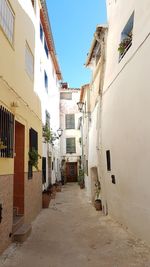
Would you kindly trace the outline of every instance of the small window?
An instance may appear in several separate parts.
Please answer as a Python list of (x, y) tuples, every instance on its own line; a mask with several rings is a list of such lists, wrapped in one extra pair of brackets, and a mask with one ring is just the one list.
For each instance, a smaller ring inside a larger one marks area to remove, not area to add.
[(111, 163), (110, 150), (107, 150), (106, 153), (106, 157), (107, 167), (107, 171), (111, 171)]
[(66, 153), (76, 153), (76, 139), (74, 138), (67, 138), (66, 141)]
[[(34, 148), (38, 153), (38, 133), (32, 128), (30, 128), (29, 131), (29, 151), (32, 151)], [(28, 164), (28, 179), (32, 179), (33, 175), (33, 167), (29, 159)]]
[(43, 28), (40, 22), (40, 38), (42, 43), (43, 41), (43, 37), (44, 35)]
[(43, 184), (46, 183), (46, 157), (42, 157), (42, 182)]
[(44, 46), (45, 52), (48, 58), (49, 52), (47, 44), (46, 39), (44, 39)]
[(118, 48), (119, 54), (119, 63), (121, 60), (125, 55), (129, 49), (132, 45), (133, 30), (134, 18), (134, 11), (133, 13), (129, 19), (121, 34), (121, 41)]
[(48, 77), (46, 71), (44, 71), (44, 82), (46, 91), (48, 94)]
[(60, 95), (60, 99), (68, 100), (72, 100), (72, 93), (68, 92), (70, 93), (66, 92), (61, 92)]
[(8, 1), (6, 0), (0, 0), (0, 25), (2, 28), (8, 39), (11, 44), (13, 44), (14, 38), (14, 14)]
[(32, 128), (30, 128), (29, 133), (29, 144), (30, 150), (33, 149), (37, 150), (38, 152), (38, 135), (37, 131), (36, 131)]
[(30, 78), (33, 79), (34, 77), (34, 58), (28, 44), (26, 43), (25, 59), (25, 65), (26, 71)]
[(0, 158), (13, 158), (14, 138), (14, 115), (4, 108), (5, 107), (0, 106)]
[(66, 125), (66, 129), (75, 129), (75, 115), (73, 114), (67, 114), (65, 115)]

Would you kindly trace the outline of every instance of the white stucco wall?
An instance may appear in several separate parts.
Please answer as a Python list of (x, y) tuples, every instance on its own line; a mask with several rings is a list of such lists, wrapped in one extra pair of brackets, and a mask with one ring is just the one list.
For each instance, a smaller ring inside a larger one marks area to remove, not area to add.
[[(81, 118), (81, 113), (79, 113), (77, 105), (77, 102), (79, 102), (80, 94), (80, 90), (75, 89), (77, 90), (69, 89), (71, 90), (61, 90), (61, 92), (72, 92), (72, 100), (68, 100), (62, 99), (60, 101), (60, 112), (61, 128), (63, 129), (63, 133), (61, 139), (61, 157), (66, 156), (69, 161), (72, 162), (77, 162), (79, 156), (81, 156), (82, 152), (81, 146), (79, 140), (80, 136), (81, 138), (81, 133), (79, 128), (78, 130), (78, 123), (80, 116)], [(76, 153), (68, 154), (66, 154), (66, 138), (76, 138)], [(65, 120), (65, 115), (67, 114), (75, 114), (75, 129), (66, 129)]]
[[(59, 104), (60, 102), (59, 88), (60, 86), (57, 77), (53, 62), (49, 52), (49, 56), (47, 57), (44, 47), (44, 40), (42, 44), (42, 42), (40, 38), (40, 7), (38, 3), (38, 0), (36, 0), (36, 36), (35, 59), (35, 78), (36, 76), (35, 85), (35, 91), (38, 95), (41, 101), (42, 113), (42, 121), (44, 125), (46, 121), (46, 116), (45, 111), (47, 110), (49, 112), (50, 116), (50, 128), (51, 126), (53, 132), (57, 133), (57, 129), (59, 128), (60, 124)], [(56, 163), (58, 158), (59, 162), (60, 162), (60, 148), (59, 141), (55, 140), (53, 148), (50, 144), (51, 148), (50, 149), (52, 152), (52, 162), (55, 157), (55, 159)], [(49, 145), (43, 143), (43, 152), (42, 156), (47, 158), (46, 161), (47, 170), (46, 175), (46, 181), (47, 179), (46, 185), (48, 185), (48, 155)], [(52, 171), (52, 182), (55, 182), (56, 177), (60, 179), (60, 174), (59, 169), (58, 171), (56, 167)], [(48, 93), (46, 90), (44, 80), (44, 72), (45, 70), (48, 77)]]
[[(107, 60), (103, 98), (102, 117), (102, 131), (103, 163), (103, 181), (106, 190), (105, 199), (108, 205), (108, 212), (141, 238), (144, 239), (150, 243), (149, 227), (150, 219), (150, 209), (149, 205), (150, 199), (149, 186), (150, 188), (149, 170), (150, 148), (150, 123), (148, 117), (150, 111), (149, 98), (150, 100), (149, 77), (150, 62), (148, 57), (150, 45), (150, 18), (150, 8), (148, 0), (140, 1), (132, 0), (127, 2), (121, 1), (112, 2), (112, 6), (108, 5), (109, 13), (109, 25), (107, 49)], [(135, 12), (133, 32), (133, 43), (132, 45), (120, 63), (118, 63), (118, 53), (117, 48), (120, 41), (120, 34), (133, 11)], [(112, 168), (111, 172), (107, 172), (106, 167), (106, 150), (110, 150), (111, 156), (111, 162)], [(111, 179), (112, 173), (116, 178), (116, 184), (112, 184)]]

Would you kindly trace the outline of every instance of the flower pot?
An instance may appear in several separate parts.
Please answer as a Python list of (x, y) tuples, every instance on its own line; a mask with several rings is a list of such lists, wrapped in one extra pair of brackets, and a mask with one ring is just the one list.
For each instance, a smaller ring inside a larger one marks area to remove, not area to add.
[(84, 187), (84, 183), (80, 183), (80, 189), (84, 189), (85, 185)]
[(96, 199), (94, 203), (95, 208), (97, 211), (102, 210), (102, 203), (100, 199)]
[(42, 193), (42, 208), (48, 208), (49, 207), (50, 199), (50, 194), (46, 193), (48, 192), (45, 193), (46, 192)]

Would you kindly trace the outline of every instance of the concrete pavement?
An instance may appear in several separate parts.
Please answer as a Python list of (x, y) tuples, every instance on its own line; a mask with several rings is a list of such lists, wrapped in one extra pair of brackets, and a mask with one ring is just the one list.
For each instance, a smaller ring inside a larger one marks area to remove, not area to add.
[(142, 241), (138, 240), (124, 229), (117, 223), (112, 220), (109, 216), (103, 216), (102, 213), (95, 210), (89, 202), (88, 204), (85, 194), (85, 190), (80, 190), (77, 184), (70, 184), (65, 185), (61, 193), (57, 193), (56, 199), (51, 201), (49, 208), (42, 211), (34, 222), (31, 236), (22, 244), (14, 244), (10, 246), (0, 258), (0, 267), (73, 267), (150, 267), (150, 248), (145, 245)]

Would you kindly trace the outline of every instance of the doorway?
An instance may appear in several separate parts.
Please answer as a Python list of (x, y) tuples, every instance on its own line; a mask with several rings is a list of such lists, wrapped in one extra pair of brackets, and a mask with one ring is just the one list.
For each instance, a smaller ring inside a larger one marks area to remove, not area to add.
[(77, 182), (77, 162), (67, 162), (66, 165), (66, 178), (67, 182)]
[(25, 126), (20, 123), (16, 121), (15, 122), (15, 148), (14, 167), (14, 177), (13, 196), (13, 206), (14, 210), (16, 210), (17, 215), (23, 215), (24, 213), (24, 154), (25, 136)]

